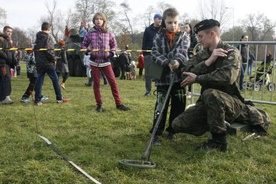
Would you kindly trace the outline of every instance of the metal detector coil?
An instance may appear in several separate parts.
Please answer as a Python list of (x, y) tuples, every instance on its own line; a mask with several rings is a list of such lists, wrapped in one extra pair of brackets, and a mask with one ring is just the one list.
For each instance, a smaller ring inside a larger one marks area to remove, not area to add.
[(150, 151), (152, 147), (152, 143), (156, 132), (161, 121), (162, 115), (165, 108), (166, 103), (169, 98), (170, 93), (174, 82), (175, 76), (177, 74), (173, 73), (171, 79), (170, 85), (167, 92), (165, 97), (164, 102), (160, 111), (160, 115), (159, 115), (152, 132), (151, 134), (151, 138), (150, 139), (146, 150), (142, 155), (140, 160), (123, 160), (119, 161), (119, 164), (125, 166), (139, 168), (145, 169), (150, 168), (155, 168), (156, 166), (156, 164), (155, 163), (150, 161)]
[(122, 160), (118, 162), (120, 163), (118, 164), (130, 167), (132, 167), (146, 169), (155, 168), (156, 166), (156, 164), (154, 162), (141, 160)]

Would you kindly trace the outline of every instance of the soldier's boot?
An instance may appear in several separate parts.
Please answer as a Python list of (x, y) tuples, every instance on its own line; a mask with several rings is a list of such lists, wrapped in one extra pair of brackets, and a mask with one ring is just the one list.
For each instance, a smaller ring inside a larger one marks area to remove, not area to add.
[(215, 149), (223, 152), (227, 151), (227, 145), (226, 136), (226, 132), (222, 132), (224, 133), (212, 133), (212, 139), (209, 139), (208, 142), (207, 142), (202, 145), (198, 147), (197, 146), (197, 150), (211, 150)]

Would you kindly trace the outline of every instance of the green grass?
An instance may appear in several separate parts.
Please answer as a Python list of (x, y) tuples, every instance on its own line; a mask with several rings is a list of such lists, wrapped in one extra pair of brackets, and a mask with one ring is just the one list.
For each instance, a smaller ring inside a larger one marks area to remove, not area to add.
[[(63, 96), (72, 98), (71, 102), (63, 104), (55, 104), (55, 97), (52, 85), (47, 75), (43, 88), (43, 94), (49, 97), (42, 107), (20, 102), (21, 97), (29, 83), (24, 70), (22, 75), (12, 79), (12, 93), (11, 98), (15, 101), (14, 105), (0, 105), (1, 114), (0, 121), (0, 141), (1, 145), (0, 160), (0, 183), (48, 183), (65, 183), (80, 184), (92, 182), (66, 162), (57, 154), (38, 136), (38, 132), (50, 140), (62, 153), (96, 179), (102, 183), (122, 184), (141, 184), (164, 183), (172, 184), (193, 183), (207, 184), (236, 183), (242, 184), (247, 183), (276, 183), (275, 131), (275, 125), (271, 124), (269, 135), (255, 140), (241, 141), (248, 133), (243, 133), (236, 136), (228, 136), (229, 150), (225, 153), (214, 151), (195, 151), (196, 146), (207, 140), (210, 135), (206, 132), (205, 136), (197, 137), (185, 134), (178, 134), (176, 142), (170, 142), (165, 138), (168, 134), (164, 133), (162, 146), (153, 148), (151, 154), (151, 160), (155, 162), (157, 166), (153, 169), (142, 169), (120, 166), (118, 162), (124, 159), (130, 159), (139, 160), (146, 149), (150, 137), (149, 130), (152, 126), (153, 110), (155, 102), (155, 96), (144, 97), (144, 82), (141, 78), (134, 81), (118, 80), (121, 97), (124, 104), (130, 107), (132, 111), (124, 112), (117, 110), (109, 86), (101, 86), (102, 96), (105, 111), (97, 114), (92, 88), (84, 86), (87, 78), (70, 77), (66, 85), (66, 90), (62, 90)], [(271, 116), (273, 123), (276, 119), (275, 106), (269, 105), (255, 104), (260, 108), (265, 109)]]

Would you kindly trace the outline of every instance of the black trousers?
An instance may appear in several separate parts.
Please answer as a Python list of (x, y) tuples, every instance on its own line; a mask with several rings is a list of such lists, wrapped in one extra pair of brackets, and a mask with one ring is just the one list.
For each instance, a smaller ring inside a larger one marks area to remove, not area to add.
[(0, 66), (0, 101), (4, 100), (7, 97), (5, 96), (10, 96), (11, 92), (11, 84), (10, 67), (8, 65), (4, 64), (5, 65)]
[(35, 85), (35, 84), (37, 77), (30, 77), (29, 80), (29, 84), (25, 92), (22, 97), (29, 98), (29, 96), (33, 93)]
[[(163, 132), (165, 128), (166, 118), (167, 120), (167, 113), (170, 105), (169, 123), (168, 127), (166, 129), (167, 132), (175, 133), (172, 127), (172, 121), (179, 115), (184, 112), (186, 103), (185, 88), (180, 87), (180, 82), (178, 83), (173, 84), (172, 88), (170, 92), (170, 95), (167, 101), (168, 102), (164, 102), (166, 94), (168, 90), (169, 86), (157, 86), (157, 98), (155, 106), (153, 126), (149, 133), (152, 133), (154, 127), (157, 121), (159, 115), (163, 116), (162, 117), (156, 133), (156, 135), (162, 135)], [(158, 115), (158, 110), (159, 112), (163, 103), (166, 103), (164, 110), (162, 114)]]

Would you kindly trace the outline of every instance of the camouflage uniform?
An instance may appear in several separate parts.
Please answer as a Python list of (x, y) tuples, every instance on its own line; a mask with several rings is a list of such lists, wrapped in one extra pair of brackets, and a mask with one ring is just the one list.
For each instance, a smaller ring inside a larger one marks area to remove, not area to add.
[(180, 132), (192, 134), (198, 136), (204, 134), (208, 129), (211, 133), (218, 134), (225, 133), (226, 129), (225, 120), (230, 123), (237, 118), (245, 107), (242, 96), (240, 95), (239, 86), (239, 80), (241, 60), (240, 52), (235, 48), (220, 41), (217, 48), (221, 48), (225, 50), (234, 49), (234, 51), (229, 53), (227, 57), (218, 57), (216, 61), (209, 66), (205, 65), (204, 61), (208, 59), (212, 54), (206, 49), (202, 50), (198, 54), (188, 61), (186, 66), (182, 69), (197, 74), (196, 82), (202, 86), (201, 90), (201, 94), (196, 104), (188, 109), (172, 121), (172, 126), (175, 132)]

